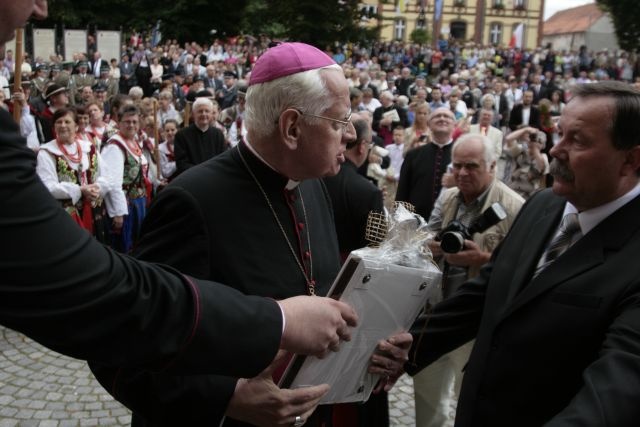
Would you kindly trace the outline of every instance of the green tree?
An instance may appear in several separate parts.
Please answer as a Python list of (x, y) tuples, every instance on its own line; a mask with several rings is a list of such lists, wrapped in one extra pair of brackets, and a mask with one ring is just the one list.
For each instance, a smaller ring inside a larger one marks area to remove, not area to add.
[(595, 0), (601, 9), (609, 13), (613, 21), (619, 46), (623, 49), (629, 51), (638, 51), (640, 48), (640, 11), (637, 0)]
[(50, 26), (54, 24), (62, 24), (69, 28), (82, 28), (92, 24), (104, 29), (117, 29), (121, 27), (142, 27), (155, 22), (157, 14), (153, 13), (155, 9), (149, 0), (134, 1), (126, 0), (93, 0), (89, 2), (82, 2), (71, 0), (56, 0), (51, 2), (49, 9), (49, 18), (40, 25), (45, 26)]
[(231, 3), (206, 0), (94, 0), (89, 1), (67, 0), (51, 0), (49, 20), (37, 25), (45, 27), (62, 24), (69, 28), (83, 28), (92, 24), (101, 29), (116, 29), (123, 28), (125, 32), (135, 28), (139, 31), (150, 31), (157, 20), (161, 19), (161, 31), (164, 38), (175, 38), (181, 41), (194, 41), (203, 42), (212, 40), (212, 30), (216, 30), (216, 38), (241, 34), (266, 34), (275, 38), (303, 41), (323, 48), (336, 42), (353, 42), (376, 39), (377, 29), (368, 29), (361, 20), (363, 14), (359, 0), (235, 0)]
[(122, 28), (127, 31), (134, 28), (141, 31), (150, 30), (155, 24), (157, 20), (161, 20), (161, 30), (164, 37), (176, 38), (183, 41), (191, 40), (206, 41), (211, 39), (211, 30), (215, 29), (217, 35), (236, 35), (239, 31), (242, 16), (247, 0), (234, 0), (232, 8), (228, 3), (202, 0), (94, 0), (81, 2), (76, 0), (53, 0), (49, 9), (49, 18), (38, 26), (51, 26), (55, 24), (62, 24), (69, 28), (83, 28), (90, 25), (94, 25), (102, 29), (117, 29)]
[(250, 0), (245, 12), (243, 30), (248, 33), (256, 34), (263, 33), (276, 38), (284, 38), (309, 43), (322, 48), (329, 46), (336, 42), (356, 42), (374, 39), (377, 35), (377, 29), (367, 28), (362, 20), (363, 16), (360, 2), (356, 0), (283, 0), (276, 2), (271, 2), (267, 0)]
[(422, 44), (428, 44), (430, 40), (430, 35), (428, 31), (426, 29), (422, 28), (417, 28), (412, 31), (410, 35), (410, 39), (413, 43)]
[(234, 0), (232, 4), (228, 2), (218, 2), (207, 0), (162, 0), (153, 3), (166, 3), (165, 7), (155, 6), (161, 12), (158, 18), (162, 20), (162, 32), (163, 36), (174, 38), (184, 41), (210, 41), (212, 37), (211, 31), (215, 30), (216, 37), (221, 37), (239, 34), (240, 25), (246, 4), (246, 0)]

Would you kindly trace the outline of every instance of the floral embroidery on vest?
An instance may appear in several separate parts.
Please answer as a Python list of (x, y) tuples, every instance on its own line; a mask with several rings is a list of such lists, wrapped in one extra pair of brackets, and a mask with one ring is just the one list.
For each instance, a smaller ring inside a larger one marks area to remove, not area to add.
[(141, 164), (141, 161), (131, 154), (125, 147), (124, 143), (116, 135), (108, 141), (108, 144), (114, 144), (120, 148), (125, 158), (124, 162), (123, 183), (123, 190), (128, 199), (134, 199), (144, 197), (146, 197), (146, 190), (144, 178), (147, 172), (147, 167)]

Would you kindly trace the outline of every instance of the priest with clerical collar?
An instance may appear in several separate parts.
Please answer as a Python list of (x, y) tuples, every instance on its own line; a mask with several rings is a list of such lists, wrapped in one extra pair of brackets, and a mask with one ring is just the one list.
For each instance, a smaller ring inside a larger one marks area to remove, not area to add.
[[(255, 63), (246, 95), (245, 123), (248, 131), (246, 140), (231, 149), (184, 172), (161, 192), (150, 208), (143, 235), (134, 254), (143, 259), (165, 263), (195, 277), (231, 284), (241, 292), (280, 299), (300, 295), (326, 295), (339, 270), (339, 252), (329, 196), (320, 178), (337, 174), (343, 162), (346, 144), (356, 138), (352, 123), (348, 84), (340, 67), (322, 51), (303, 43), (284, 43), (270, 49)], [(225, 426), (320, 425), (334, 418), (331, 405), (315, 408), (329, 386), (321, 385), (295, 390), (280, 390), (271, 375), (283, 366), (275, 365), (252, 380), (218, 376), (173, 376), (141, 371), (132, 371), (92, 367), (102, 384), (133, 411), (133, 426), (218, 425), (225, 415)], [(383, 375), (382, 388), (389, 389), (397, 379), (411, 341), (407, 333), (394, 336), (380, 343), (370, 367), (371, 372)], [(249, 353), (239, 364), (252, 359)]]
[(179, 131), (175, 137), (175, 155), (177, 170), (178, 175), (190, 168), (214, 157), (226, 150), (224, 134), (213, 125), (214, 115), (218, 107), (211, 100), (205, 97), (197, 97), (194, 102), (192, 108), (193, 123), (189, 126)]

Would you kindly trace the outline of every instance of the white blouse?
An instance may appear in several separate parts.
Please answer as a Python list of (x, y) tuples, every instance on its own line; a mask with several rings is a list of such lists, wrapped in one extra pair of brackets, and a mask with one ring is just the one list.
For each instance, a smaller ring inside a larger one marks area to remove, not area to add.
[[(105, 199), (108, 215), (112, 218), (116, 216), (123, 216), (128, 214), (128, 205), (126, 196), (123, 189), (123, 181), (125, 157), (120, 147), (115, 144), (105, 144), (101, 153), (107, 175), (108, 180), (111, 186), (111, 191), (106, 195)], [(138, 156), (131, 151), (126, 143), (122, 143), (125, 148), (143, 167), (149, 163), (144, 155)], [(114, 135), (113, 139), (119, 136)]]
[[(54, 155), (60, 156), (64, 157), (55, 139), (41, 146), (37, 156), (37, 162), (36, 171), (41, 180), (54, 197), (61, 200), (67, 199), (71, 199), (73, 204), (76, 204), (82, 196), (80, 186), (76, 181), (72, 182), (60, 182), (57, 171)], [(90, 167), (89, 153), (91, 148), (91, 143), (85, 140), (79, 140), (82, 153), (80, 164), (73, 162), (65, 157), (66, 161), (72, 169), (76, 170), (80, 169), (83, 175)], [(94, 181), (100, 188), (100, 194), (102, 198), (109, 192), (111, 188), (100, 153), (96, 153), (98, 161), (97, 173), (97, 177)], [(67, 152), (71, 155), (75, 155), (77, 151), (76, 143), (66, 146)]]
[(160, 156), (160, 160), (162, 176), (167, 179), (171, 177), (175, 172), (177, 168), (175, 160), (171, 161), (168, 159), (168, 155), (172, 154), (169, 150), (167, 141), (165, 141), (159, 145)]

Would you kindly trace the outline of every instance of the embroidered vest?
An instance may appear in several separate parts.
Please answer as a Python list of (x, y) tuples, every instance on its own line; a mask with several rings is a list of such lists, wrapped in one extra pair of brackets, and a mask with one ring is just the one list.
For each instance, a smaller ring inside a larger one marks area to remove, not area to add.
[(113, 144), (120, 148), (124, 156), (123, 191), (128, 199), (135, 199), (147, 196), (145, 179), (148, 172), (148, 165), (142, 165), (142, 158), (135, 157), (126, 147), (126, 142), (122, 140), (119, 134), (116, 134), (107, 141), (107, 144)]
[[(43, 147), (54, 159), (56, 167), (56, 172), (59, 182), (68, 182), (76, 184), (80, 186), (86, 184), (93, 184), (96, 178), (98, 165), (97, 152), (94, 145), (92, 145), (88, 154), (89, 166), (87, 170), (82, 171), (82, 162), (76, 170), (71, 166), (66, 158), (61, 154), (57, 154)], [(70, 215), (77, 214), (82, 211), (83, 203), (83, 198), (81, 197), (77, 204), (73, 205), (70, 199), (66, 199), (60, 200), (62, 206)]]

